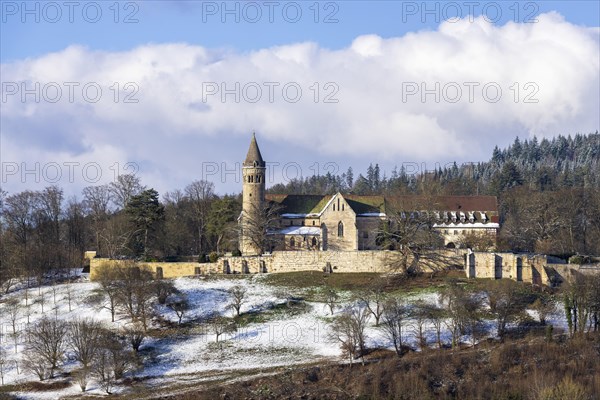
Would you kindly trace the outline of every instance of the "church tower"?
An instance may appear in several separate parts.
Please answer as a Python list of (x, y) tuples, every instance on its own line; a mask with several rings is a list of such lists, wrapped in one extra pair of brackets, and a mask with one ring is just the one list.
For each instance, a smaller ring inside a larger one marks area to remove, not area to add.
[(243, 255), (258, 255), (262, 254), (262, 250), (258, 244), (256, 238), (253, 241), (252, 236), (262, 234), (257, 232), (256, 221), (260, 221), (260, 214), (264, 211), (265, 197), (265, 185), (266, 165), (261, 155), (254, 132), (253, 134), (248, 152), (242, 167), (243, 187), (243, 198), (241, 222), (241, 231), (240, 249)]

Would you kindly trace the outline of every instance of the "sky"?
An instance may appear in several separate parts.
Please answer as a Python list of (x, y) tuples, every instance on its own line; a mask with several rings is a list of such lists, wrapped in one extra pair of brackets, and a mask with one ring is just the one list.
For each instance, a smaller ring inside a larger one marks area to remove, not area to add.
[(82, 187), (109, 183), (122, 173), (137, 173), (143, 184), (165, 194), (200, 179), (214, 181), (218, 193), (235, 193), (241, 191), (241, 165), (254, 131), (268, 167), (267, 185), (316, 174), (341, 173), (352, 167), (356, 176), (371, 163), (378, 163), (388, 175), (396, 165), (414, 173), (455, 162), (459, 164), (489, 160), (494, 146), (506, 147), (518, 136), (523, 139), (596, 132), (600, 124), (600, 2), (594, 1), (427, 1), (95, 1), (0, 1), (0, 135), (1, 187), (10, 193), (57, 184), (69, 195), (80, 196)]

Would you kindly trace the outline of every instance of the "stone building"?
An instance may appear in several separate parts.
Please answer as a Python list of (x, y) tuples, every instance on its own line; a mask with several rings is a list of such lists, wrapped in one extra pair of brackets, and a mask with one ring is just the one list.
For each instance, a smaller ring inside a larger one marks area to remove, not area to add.
[(261, 255), (261, 249), (250, 236), (258, 234), (250, 229), (251, 220), (260, 218), (259, 214), (268, 206), (276, 205), (280, 213), (277, 229), (269, 233), (280, 237), (267, 248), (263, 248), (263, 253), (281, 250), (318, 251), (342, 251), (379, 250), (378, 235), (393, 214), (401, 213), (403, 217), (412, 218), (419, 212), (433, 213), (435, 220), (434, 228), (440, 231), (445, 246), (452, 248), (460, 247), (466, 236), (472, 234), (488, 237), (494, 242), (499, 228), (497, 199), (493, 196), (395, 196), (391, 197), (377, 196), (362, 196), (337, 193), (333, 195), (265, 195), (265, 164), (255, 137), (253, 135), (243, 167), (243, 210), (239, 220), (241, 226), (240, 249), (243, 255)]

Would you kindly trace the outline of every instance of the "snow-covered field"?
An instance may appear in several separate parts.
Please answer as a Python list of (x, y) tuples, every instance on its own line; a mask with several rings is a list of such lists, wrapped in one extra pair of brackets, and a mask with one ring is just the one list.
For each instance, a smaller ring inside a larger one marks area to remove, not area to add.
[[(129, 376), (145, 378), (148, 385), (162, 386), (191, 379), (206, 379), (237, 370), (258, 370), (278, 366), (313, 363), (322, 360), (342, 360), (340, 347), (329, 338), (330, 333), (329, 322), (331, 315), (324, 303), (308, 302), (301, 312), (282, 312), (270, 314), (266, 321), (250, 323), (234, 332), (221, 336), (217, 345), (215, 335), (202, 324), (194, 325), (189, 334), (172, 337), (153, 337), (145, 339), (140, 350), (145, 361), (141, 367), (129, 373)], [(28, 289), (28, 307), (25, 306), (25, 290), (21, 289), (3, 297), (0, 304), (0, 344), (10, 359), (4, 367), (4, 384), (12, 384), (38, 380), (34, 374), (23, 370), (20, 364), (24, 346), (27, 323), (34, 323), (44, 316), (71, 321), (77, 318), (93, 318), (116, 330), (130, 322), (126, 315), (118, 313), (115, 323), (111, 322), (110, 312), (98, 305), (90, 305), (87, 299), (98, 286), (82, 276), (74, 283)], [(285, 303), (288, 295), (281, 289), (264, 284), (264, 275), (230, 279), (225, 277), (216, 279), (180, 278), (174, 281), (177, 288), (187, 295), (191, 308), (184, 316), (183, 321), (197, 321), (213, 313), (232, 317), (232, 310), (227, 308), (229, 301), (228, 289), (235, 285), (241, 285), (247, 289), (247, 298), (241, 309), (241, 313), (266, 310), (273, 306)], [(41, 399), (53, 399), (82, 393), (75, 382), (71, 387), (58, 391), (18, 393), (22, 398)], [(371, 325), (367, 330), (367, 346), (393, 348), (391, 343), (380, 329)], [(16, 352), (12, 323), (6, 308), (6, 299), (17, 297), (22, 305), (17, 322), (17, 343)], [(167, 307), (157, 305), (154, 310), (159, 318), (177, 323), (177, 315)], [(427, 293), (410, 299), (421, 299), (432, 303), (440, 301), (436, 293)], [(86, 393), (103, 394), (96, 381), (91, 380)], [(564, 319), (558, 311), (549, 321), (557, 326), (564, 326)], [(77, 368), (77, 363), (71, 359), (64, 364), (62, 370), (67, 372)], [(417, 342), (410, 328), (404, 335), (409, 344)], [(435, 334), (431, 325), (427, 325), (429, 342), (435, 342)], [(442, 337), (445, 342), (450, 341), (450, 334), (445, 327)], [(153, 327), (160, 327), (155, 317)], [(116, 387), (115, 393), (127, 389)], [(71, 311), (68, 302), (69, 292), (71, 300)]]

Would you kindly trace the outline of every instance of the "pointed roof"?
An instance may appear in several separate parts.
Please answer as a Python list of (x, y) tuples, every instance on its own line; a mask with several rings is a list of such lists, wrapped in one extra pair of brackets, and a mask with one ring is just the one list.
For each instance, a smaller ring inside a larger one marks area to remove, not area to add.
[(253, 134), (247, 155), (245, 160), (242, 166), (246, 166), (253, 167), (251, 166), (265, 167), (265, 163), (260, 152), (256, 139), (254, 131)]

